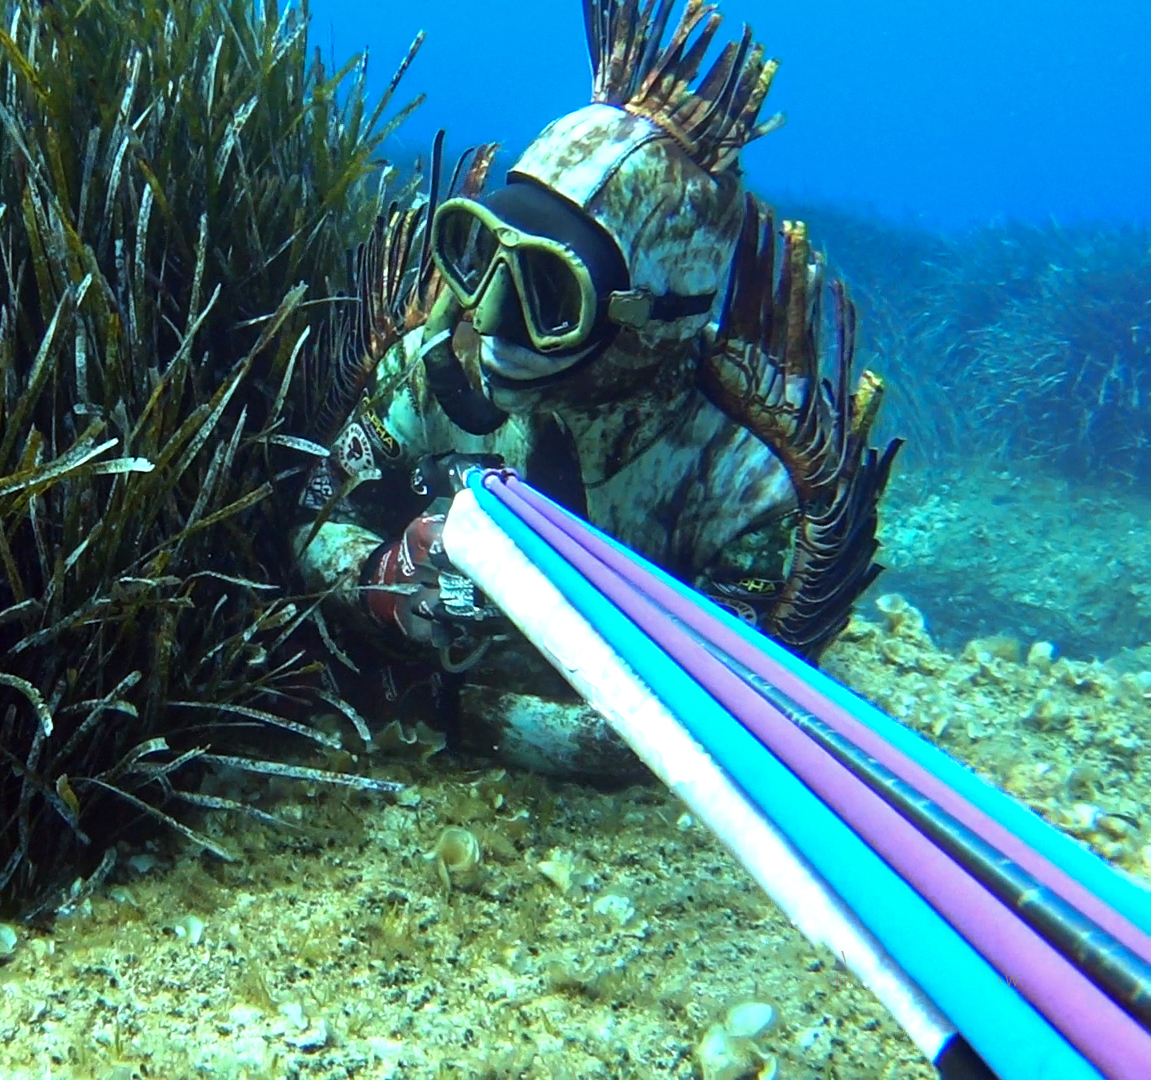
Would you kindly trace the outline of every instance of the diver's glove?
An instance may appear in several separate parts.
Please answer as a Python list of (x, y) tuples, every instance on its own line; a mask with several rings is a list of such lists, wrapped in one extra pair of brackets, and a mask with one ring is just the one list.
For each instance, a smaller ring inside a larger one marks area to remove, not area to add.
[(424, 514), (410, 523), (399, 540), (381, 545), (366, 560), (362, 577), (363, 594), (369, 611), (382, 625), (395, 625), (411, 641), (440, 648), (451, 645), (471, 626), (498, 617), (499, 613), (484, 602), (471, 581), (452, 567), (443, 546), (444, 514)]

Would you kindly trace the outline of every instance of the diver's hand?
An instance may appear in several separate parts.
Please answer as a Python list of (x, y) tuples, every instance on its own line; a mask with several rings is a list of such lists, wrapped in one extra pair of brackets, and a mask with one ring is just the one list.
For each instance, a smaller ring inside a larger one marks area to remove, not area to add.
[(431, 514), (418, 517), (410, 523), (398, 541), (381, 545), (366, 561), (363, 582), (368, 609), (382, 625), (395, 625), (411, 641), (438, 647), (449, 645), (460, 635), (460, 626), (481, 622), (498, 613), (477, 601), (476, 590), (470, 580), (452, 567), (442, 542), (445, 514)]
[(440, 602), (439, 584), (441, 571), (451, 569), (441, 541), (445, 515), (422, 515), (410, 523), (399, 540), (382, 546), (369, 558), (363, 582), (368, 609), (382, 625), (395, 625), (407, 637), (416, 642), (438, 646), (451, 641), (450, 628), (437, 622), (437, 612)]

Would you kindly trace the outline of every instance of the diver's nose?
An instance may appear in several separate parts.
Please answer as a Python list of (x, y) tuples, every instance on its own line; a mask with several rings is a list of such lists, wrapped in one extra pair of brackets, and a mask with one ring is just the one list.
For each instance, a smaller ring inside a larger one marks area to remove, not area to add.
[(497, 266), (487, 287), (479, 299), (473, 314), (473, 327), (479, 334), (487, 336), (499, 336), (515, 340), (521, 336), (517, 331), (523, 328), (523, 317), (513, 279), (506, 263), (501, 262)]

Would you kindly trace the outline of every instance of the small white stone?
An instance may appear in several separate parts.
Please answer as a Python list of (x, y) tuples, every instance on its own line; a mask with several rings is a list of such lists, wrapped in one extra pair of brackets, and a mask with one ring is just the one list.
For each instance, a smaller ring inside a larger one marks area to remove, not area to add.
[(808, 1029), (801, 1037), (799, 1041), (800, 1048), (805, 1051), (809, 1050), (823, 1035), (823, 1030), (822, 1026), (815, 1026)]
[(11, 926), (4, 923), (0, 923), (0, 957), (6, 957), (11, 955), (15, 951), (18, 939), (15, 929)]
[(631, 901), (625, 896), (614, 894), (606, 894), (593, 903), (593, 911), (597, 914), (605, 916), (618, 927), (622, 927), (630, 921), (635, 914), (635, 908)]
[(279, 1011), (294, 1027), (301, 1031), (305, 1030), (308, 1026), (308, 1020), (301, 1004), (294, 1002), (281, 1004)]
[(329, 1040), (329, 1032), (325, 1020), (321, 1018), (317, 1023), (298, 1036), (285, 1040), (293, 1047), (304, 1052), (314, 1052), (326, 1046)]
[(549, 853), (549, 858), (537, 864), (538, 871), (561, 890), (565, 894), (572, 885), (575, 859), (571, 852), (556, 848)]
[(402, 1041), (379, 1036), (371, 1036), (366, 1039), (372, 1061), (388, 1071), (374, 1074), (383, 1077), (391, 1077), (395, 1075), (394, 1070), (400, 1067), (400, 1062), (406, 1048)]
[(230, 1023), (237, 1027), (242, 1027), (250, 1025), (260, 1020), (263, 1014), (259, 1009), (251, 1005), (241, 1003), (236, 1005), (229, 1011), (228, 1018)]
[(769, 1031), (776, 1021), (776, 1010), (768, 1003), (749, 1001), (735, 1005), (728, 1011), (725, 1022), (725, 1027), (728, 1034), (734, 1038), (757, 1040)]
[(1096, 827), (1101, 813), (1099, 808), (1091, 804), (1079, 802), (1073, 805), (1074, 820), (1077, 826), (1084, 831), (1091, 831)]

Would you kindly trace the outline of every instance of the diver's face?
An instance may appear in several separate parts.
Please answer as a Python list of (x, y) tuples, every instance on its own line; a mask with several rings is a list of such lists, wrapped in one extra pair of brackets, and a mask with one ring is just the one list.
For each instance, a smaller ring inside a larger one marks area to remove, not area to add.
[[(509, 266), (501, 261), (494, 269), (472, 312), (472, 324), (481, 341), (481, 370), (490, 383), (497, 385), (506, 382), (531, 382), (558, 376), (579, 361), (595, 345), (545, 351), (533, 347), (533, 337), (526, 327), (522, 294), (523, 287), (542, 291), (539, 281), (529, 278), (520, 286), (514, 278)], [(536, 268), (536, 276), (546, 272), (546, 268)]]
[(493, 387), (508, 386), (512, 388), (511, 384), (536, 384), (541, 380), (550, 381), (561, 376), (598, 346), (592, 344), (576, 352), (560, 356), (541, 353), (500, 334), (498, 326), (489, 328), (495, 332), (485, 332), (485, 326), (472, 324), (480, 336), (480, 368), (486, 382)]
[(573, 356), (561, 359), (544, 355), (497, 336), (479, 335), (479, 366), (486, 396), (499, 408), (507, 413), (522, 414), (555, 407), (565, 399), (571, 388), (563, 380), (571, 368), (598, 346), (593, 345)]
[(615, 332), (605, 313), (611, 292), (628, 288), (627, 267), (614, 241), (575, 205), (535, 183), (513, 183), (489, 196), (484, 204), (457, 197), (438, 207), (433, 224), (432, 251), (439, 270), (463, 307), (471, 311), (472, 325), (482, 341), (481, 367), (490, 385), (518, 387), (560, 377), (596, 349), (601, 349)]

